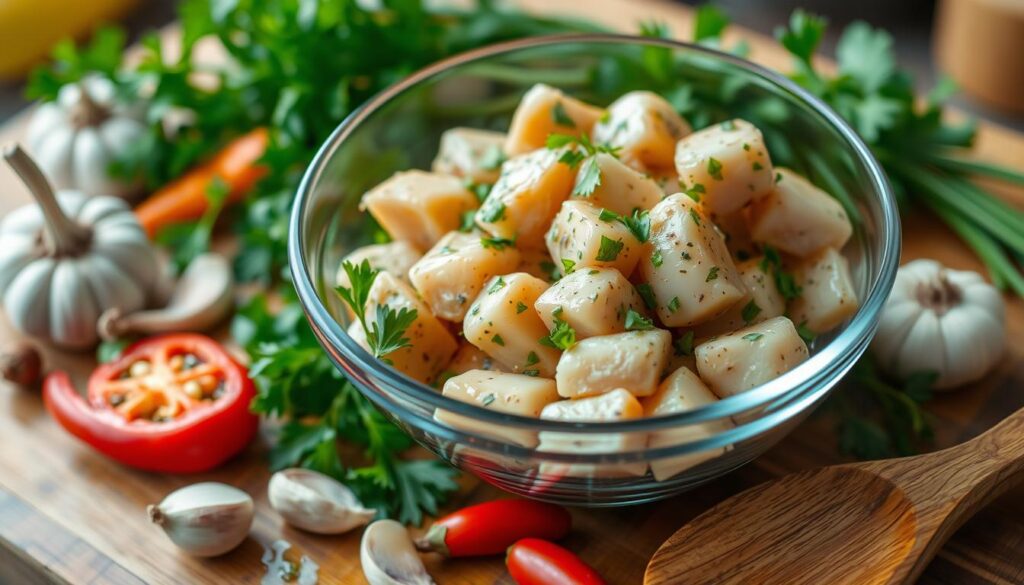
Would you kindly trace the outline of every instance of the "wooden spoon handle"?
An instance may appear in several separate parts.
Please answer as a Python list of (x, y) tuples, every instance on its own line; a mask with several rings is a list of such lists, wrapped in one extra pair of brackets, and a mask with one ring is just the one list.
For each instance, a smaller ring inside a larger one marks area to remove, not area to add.
[(868, 463), (863, 466), (895, 483), (913, 503), (917, 514), (918, 534), (931, 536), (916, 541), (912, 547), (916, 550), (907, 558), (914, 558), (916, 562), (903, 566), (890, 583), (909, 583), (918, 576), (941, 545), (968, 519), (998, 496), (1024, 480), (1024, 408), (1016, 412), (985, 433), (963, 444), (927, 455)]

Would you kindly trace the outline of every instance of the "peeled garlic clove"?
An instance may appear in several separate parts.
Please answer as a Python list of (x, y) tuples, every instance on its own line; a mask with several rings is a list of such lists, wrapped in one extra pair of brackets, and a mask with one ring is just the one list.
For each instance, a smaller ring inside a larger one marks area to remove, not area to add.
[(364, 532), (361, 543), (360, 558), (364, 575), (370, 585), (435, 585), (434, 581), (427, 572), (405, 527), (394, 520), (378, 520), (370, 525)]
[(298, 468), (292, 468), (275, 473), (269, 482), (268, 495), (272, 508), (280, 514), (288, 524), (300, 529), (319, 534), (339, 534), (368, 523), (376, 514), (376, 510), (364, 508), (350, 489), (331, 477), (314, 471)]
[(147, 512), (151, 521), (161, 526), (172, 542), (187, 553), (195, 556), (210, 557), (223, 554), (237, 547), (248, 535), (254, 516), (254, 506), (252, 498), (245, 492), (229, 485), (213, 482), (202, 482), (179, 489), (171, 493), (161, 503), (147, 507)]

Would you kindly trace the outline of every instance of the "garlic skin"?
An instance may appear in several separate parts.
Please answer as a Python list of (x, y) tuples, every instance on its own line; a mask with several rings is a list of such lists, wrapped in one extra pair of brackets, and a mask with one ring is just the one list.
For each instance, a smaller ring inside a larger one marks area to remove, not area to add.
[(245, 492), (232, 486), (215, 482), (202, 482), (179, 489), (171, 493), (161, 503), (147, 507), (147, 512), (151, 521), (161, 526), (172, 542), (188, 554), (200, 557), (212, 557), (226, 553), (235, 548), (247, 537), (253, 521), (254, 507), (252, 498)]
[(937, 390), (947, 390), (979, 379), (1000, 361), (1005, 347), (1005, 307), (1002, 295), (975, 272), (950, 270), (933, 260), (917, 260), (900, 267), (893, 289), (881, 315), (879, 327), (872, 344), (872, 349), (883, 369), (902, 379), (919, 372), (934, 372), (939, 375), (932, 387)]
[(373, 522), (364, 532), (361, 543), (360, 557), (363, 573), (369, 585), (436, 585), (434, 581), (427, 572), (405, 527), (396, 521), (384, 519)]
[(300, 529), (319, 534), (340, 534), (369, 523), (376, 514), (376, 510), (364, 508), (349, 488), (331, 477), (312, 470), (293, 468), (275, 473), (270, 480), (268, 488), (268, 497), (272, 508), (280, 514), (288, 524)]

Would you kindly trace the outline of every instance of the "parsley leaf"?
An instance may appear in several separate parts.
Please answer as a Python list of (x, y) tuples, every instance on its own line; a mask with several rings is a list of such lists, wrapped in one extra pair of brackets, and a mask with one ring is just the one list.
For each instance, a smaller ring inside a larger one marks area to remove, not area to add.
[(506, 210), (506, 205), (500, 202), (490, 203), (490, 200), (484, 207), (479, 210), (478, 215), (481, 221), (488, 223), (494, 223), (504, 219)]
[(486, 249), (504, 250), (506, 247), (515, 247), (515, 240), (497, 237), (483, 236), (480, 240), (481, 245)]
[(741, 317), (745, 323), (749, 324), (763, 311), (754, 300), (750, 300), (743, 308), (741, 312)]
[(588, 157), (582, 164), (579, 170), (572, 192), (572, 196), (577, 197), (589, 197), (601, 183), (601, 172), (595, 157)]
[(573, 272), (576, 266), (576, 262), (570, 259), (566, 258), (562, 258), (561, 261), (565, 275)]
[(552, 118), (555, 124), (571, 128), (575, 128), (576, 126), (575, 122), (572, 117), (569, 116), (562, 102), (563, 101), (557, 101), (551, 111)]
[(645, 317), (631, 307), (626, 311), (625, 324), (625, 328), (629, 331), (649, 330), (654, 328), (653, 321), (650, 319)]
[(565, 321), (560, 319), (556, 319), (554, 328), (550, 331), (549, 335), (540, 339), (539, 342), (543, 345), (564, 351), (572, 348), (576, 343), (576, 331)]
[(742, 339), (753, 342), (753, 341), (757, 341), (764, 337), (763, 333), (752, 332), (742, 336)]
[(647, 242), (650, 236), (650, 222), (649, 211), (645, 210), (635, 209), (630, 216), (623, 216), (607, 209), (602, 208), (599, 215), (599, 220), (607, 222), (618, 221), (626, 227), (641, 244)]
[(719, 274), (719, 266), (712, 266), (709, 270), (706, 277), (705, 282), (710, 282), (717, 279)]
[(417, 319), (417, 310), (401, 307), (397, 312), (387, 305), (377, 304), (375, 314), (375, 319), (371, 324), (370, 330), (367, 334), (367, 341), (375, 356), (380, 358), (400, 349), (411, 346), (410, 340), (404, 336), (405, 332)]
[(807, 343), (812, 343), (818, 335), (808, 328), (806, 321), (804, 321), (797, 325), (796, 329), (799, 336)]
[(603, 235), (601, 237), (599, 249), (596, 259), (599, 261), (615, 261), (624, 246), (624, 242), (611, 239)]
[(723, 180), (722, 169), (722, 163), (713, 157), (709, 157), (707, 164), (707, 171), (710, 176), (714, 179), (719, 181)]
[(634, 286), (643, 301), (645, 306), (650, 310), (655, 309), (657, 305), (656, 298), (653, 289), (649, 283), (641, 283)]
[(688, 356), (692, 356), (694, 353), (694, 339), (695, 335), (693, 330), (688, 330), (681, 336), (673, 341), (673, 344), (675, 355), (683, 357)]
[(660, 250), (656, 249), (651, 256), (651, 262), (654, 267), (660, 267), (663, 263), (663, 259), (662, 254)]

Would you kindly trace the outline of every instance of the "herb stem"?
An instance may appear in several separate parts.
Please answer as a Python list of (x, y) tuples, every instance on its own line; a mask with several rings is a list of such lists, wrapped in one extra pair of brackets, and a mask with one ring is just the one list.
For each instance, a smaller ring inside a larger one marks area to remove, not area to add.
[(934, 165), (948, 171), (968, 174), (1006, 181), (1010, 183), (1024, 186), (1024, 172), (1020, 172), (1008, 167), (959, 157), (954, 155), (948, 155), (925, 152), (921, 156)]

